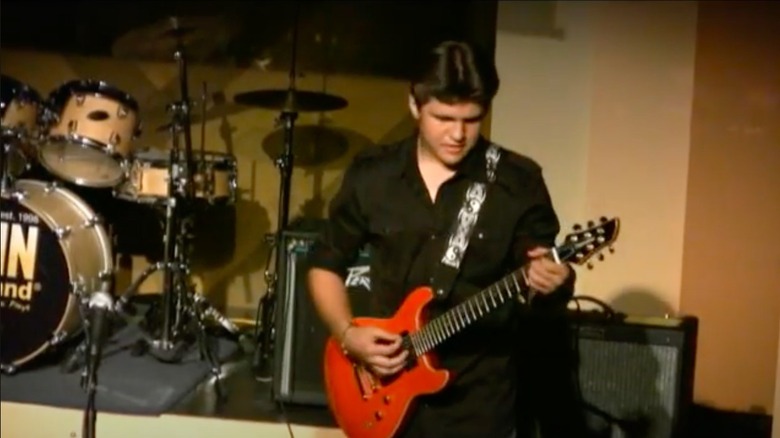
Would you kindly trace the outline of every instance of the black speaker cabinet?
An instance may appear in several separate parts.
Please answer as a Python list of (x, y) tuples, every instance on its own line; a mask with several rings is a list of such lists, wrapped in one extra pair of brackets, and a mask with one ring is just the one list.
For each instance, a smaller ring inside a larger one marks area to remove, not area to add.
[(578, 344), (579, 358), (578, 378), (581, 395), (585, 403), (586, 416), (593, 429), (607, 430), (606, 436), (613, 438), (674, 438), (686, 436), (686, 421), (693, 402), (693, 389), (698, 321), (695, 317), (672, 318), (607, 318), (580, 315), (572, 318)]
[[(276, 400), (287, 403), (325, 406), (327, 403), (324, 390), (323, 371), (323, 363), (324, 345), (328, 336), (328, 331), (316, 313), (309, 295), (306, 278), (308, 267), (307, 260), (318, 234), (314, 232), (287, 232), (282, 235), (279, 284), (275, 328), (274, 361), (274, 396)], [(370, 259), (369, 250), (364, 250), (350, 269), (347, 280), (347, 289), (355, 316), (371, 316), (374, 301), (370, 293), (369, 263)]]

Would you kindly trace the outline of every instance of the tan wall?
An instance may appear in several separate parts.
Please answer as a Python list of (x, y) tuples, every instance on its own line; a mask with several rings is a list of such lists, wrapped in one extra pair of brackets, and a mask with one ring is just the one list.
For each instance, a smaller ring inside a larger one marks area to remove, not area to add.
[[(225, 228), (210, 229), (207, 240), (211, 242), (195, 256), (195, 277), (218, 308), (227, 307), (231, 313), (244, 312), (252, 317), (259, 298), (265, 293), (264, 273), (269, 248), (264, 242), (264, 235), (276, 229), (278, 205), (279, 173), (264, 146), (273, 132), (279, 142), (282, 138), (274, 123), (278, 112), (231, 105), (233, 94), (254, 89), (283, 88), (287, 86), (287, 74), (201, 66), (192, 64), (189, 73), (191, 98), (199, 100), (203, 81), (207, 81), (209, 92), (223, 91), (227, 99), (226, 116), (207, 121), (205, 129), (205, 150), (230, 152), (237, 158), (239, 199), (235, 207), (235, 236)], [(299, 216), (305, 207), (314, 217), (323, 215), (322, 210), (336, 190), (341, 171), (354, 153), (375, 143), (407, 134), (409, 122), (405, 82), (371, 77), (324, 76), (308, 73), (296, 83), (299, 89), (323, 91), (345, 97), (350, 103), (346, 109), (324, 114), (306, 113), (300, 115), (296, 126), (322, 125), (341, 133), (349, 143), (341, 156), (322, 165), (296, 167), (293, 174), (290, 213), (291, 220)], [(21, 80), (46, 95), (66, 81), (77, 79), (97, 79), (105, 81), (132, 95), (140, 104), (144, 133), (136, 143), (137, 147), (168, 148), (171, 143), (167, 133), (155, 132), (155, 128), (168, 122), (165, 105), (179, 98), (177, 70), (174, 63), (141, 63), (50, 54), (2, 50), (3, 73)], [(224, 260), (217, 264), (203, 262), (210, 251), (216, 251), (226, 247), (234, 246), (234, 253), (218, 256)], [(142, 292), (153, 293), (161, 289), (161, 275), (154, 275), (143, 285)], [(131, 277), (135, 278), (147, 264), (146, 258), (134, 256)], [(200, 125), (193, 128), (193, 145), (200, 148)], [(302, 144), (298, 157), (299, 162), (311, 144)], [(225, 245), (222, 239), (234, 239), (234, 245)], [(212, 215), (224, 215), (222, 211), (215, 210)]]
[(497, 57), (504, 87), (495, 107), (492, 129), (493, 139), (537, 159), (544, 167), (557, 209), (565, 226), (601, 215), (617, 215), (624, 221), (615, 253), (591, 272), (582, 271), (577, 292), (606, 300), (619, 310), (635, 314), (691, 313), (701, 318), (695, 399), (727, 409), (772, 409), (778, 332), (780, 280), (776, 260), (764, 249), (778, 238), (778, 140), (778, 51), (768, 42), (777, 40), (776, 13), (740, 1), (732, 14), (729, 4), (702, 2), (701, 15), (696, 2), (673, 2), (500, 2)]
[(780, 57), (776, 41), (780, 41), (780, 7), (766, 3), (762, 5), (749, 2), (702, 2), (699, 19), (693, 116), (691, 127), (691, 163), (688, 183), (681, 305), (683, 311), (699, 315), (702, 319), (697, 372), (697, 395), (700, 400), (744, 410), (752, 409), (771, 412), (773, 403), (778, 342), (778, 320), (780, 313), (780, 266), (773, 247), (780, 241)]
[[(537, 159), (543, 166), (558, 212), (565, 227), (602, 215), (619, 216), (625, 224), (616, 246), (616, 254), (580, 278), (579, 291), (614, 303), (618, 309), (634, 313), (663, 314), (677, 309), (679, 302), (686, 187), (696, 19), (695, 5), (685, 2), (501, 2), (497, 46), (497, 58), (504, 87), (495, 105), (492, 134), (495, 140)], [(550, 17), (547, 33), (527, 22), (528, 17)]]

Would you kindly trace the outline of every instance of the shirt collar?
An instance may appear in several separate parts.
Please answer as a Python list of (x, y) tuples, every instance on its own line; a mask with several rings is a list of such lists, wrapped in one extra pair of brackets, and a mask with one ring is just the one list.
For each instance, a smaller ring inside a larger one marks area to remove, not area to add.
[[(456, 172), (456, 177), (461, 176), (471, 180), (485, 182), (487, 181), (486, 168), (486, 159), (485, 154), (490, 142), (481, 136), (480, 136), (475, 146), (463, 160), (458, 164)], [(417, 170), (417, 133), (401, 141), (401, 155), (398, 169), (400, 177), (405, 177), (416, 174)]]

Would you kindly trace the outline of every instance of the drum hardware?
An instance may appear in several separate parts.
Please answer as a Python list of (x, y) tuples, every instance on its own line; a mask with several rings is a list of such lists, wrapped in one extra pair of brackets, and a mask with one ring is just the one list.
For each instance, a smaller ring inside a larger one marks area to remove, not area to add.
[(297, 51), (299, 32), (299, 11), (300, 5), (296, 2), (294, 13), (288, 88), (284, 90), (257, 90), (239, 93), (234, 96), (234, 101), (240, 104), (281, 111), (276, 123), (282, 127), (284, 134), (284, 149), (275, 162), (280, 174), (277, 229), (271, 240), (270, 247), (269, 266), (273, 263), (274, 273), (267, 269), (264, 275), (266, 286), (266, 292), (260, 299), (257, 312), (259, 319), (256, 323), (256, 347), (253, 365), (256, 377), (260, 379), (271, 379), (271, 353), (274, 340), (274, 320), (276, 313), (276, 290), (281, 256), (278, 246), (283, 232), (287, 227), (289, 219), (289, 206), (292, 170), (294, 165), (293, 136), (295, 122), (300, 112), (316, 112), (337, 110), (347, 106), (347, 101), (340, 97), (318, 92), (296, 90), (296, 77)]
[(10, 189), (14, 179), (30, 168), (37, 155), (36, 149), (40, 134), (41, 113), (43, 108), (43, 101), (39, 93), (34, 89), (18, 80), (4, 74), (0, 74), (0, 118), (1, 122), (0, 167), (0, 193)]
[[(190, 248), (193, 204), (196, 198), (196, 172), (191, 133), (191, 103), (188, 90), (188, 65), (184, 41), (196, 29), (184, 27), (178, 18), (171, 18), (162, 34), (166, 40), (171, 39), (175, 45), (173, 56), (178, 65), (180, 100), (167, 105), (171, 115), (170, 132), (173, 143), (168, 155), (165, 195), (154, 200), (164, 218), (163, 256), (161, 261), (152, 265), (124, 291), (117, 303), (116, 310), (127, 317), (127, 304), (143, 282), (154, 272), (162, 271), (163, 277), (162, 306), (162, 320), (156, 337), (144, 332), (138, 347), (140, 352), (147, 352), (162, 362), (179, 362), (193, 340), (200, 345), (201, 357), (209, 361), (217, 381), (217, 391), (221, 394), (220, 366), (208, 342), (204, 320), (209, 316), (220, 315), (216, 318), (224, 327), (224, 318), (198, 294), (190, 280)], [(203, 143), (205, 135), (201, 136), (201, 157), (205, 156)]]

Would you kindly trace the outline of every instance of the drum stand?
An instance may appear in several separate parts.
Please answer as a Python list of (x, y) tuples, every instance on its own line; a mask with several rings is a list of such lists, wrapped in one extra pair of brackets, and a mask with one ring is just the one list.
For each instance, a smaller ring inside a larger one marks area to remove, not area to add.
[[(201, 359), (207, 359), (211, 365), (211, 370), (216, 380), (217, 395), (222, 399), (221, 376), (221, 367), (210, 345), (204, 322), (205, 317), (211, 317), (234, 335), (239, 331), (236, 326), (213, 308), (204, 298), (196, 293), (190, 281), (190, 269), (189, 252), (191, 236), (191, 210), (195, 196), (194, 177), (195, 173), (190, 128), (190, 102), (187, 89), (187, 66), (181, 43), (179, 43), (175, 56), (179, 66), (181, 100), (169, 106), (174, 116), (170, 127), (173, 142), (169, 163), (168, 198), (165, 203), (165, 220), (163, 260), (149, 267), (130, 285), (117, 302), (117, 311), (127, 316), (125, 307), (141, 285), (150, 275), (159, 270), (163, 271), (162, 320), (159, 337), (155, 339), (145, 334), (139, 347), (161, 361), (171, 363), (181, 361), (192, 339), (193, 331), (200, 348)], [(178, 134), (184, 134), (184, 149), (180, 144)]]

